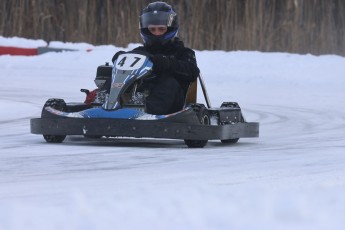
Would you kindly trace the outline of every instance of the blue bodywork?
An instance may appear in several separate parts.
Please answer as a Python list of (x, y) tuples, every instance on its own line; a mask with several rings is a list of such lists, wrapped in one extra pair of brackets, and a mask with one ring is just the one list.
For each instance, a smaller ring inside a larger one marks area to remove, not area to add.
[(110, 90), (109, 94), (104, 103), (101, 107), (96, 107), (87, 109), (77, 112), (65, 112), (54, 109), (50, 107), (45, 108), (47, 111), (55, 115), (63, 117), (84, 118), (110, 118), (125, 119), (148, 120), (159, 120), (179, 113), (188, 110), (187, 108), (174, 114), (164, 115), (155, 115), (144, 113), (144, 106), (136, 107), (123, 107), (120, 102), (121, 100), (121, 95), (125, 92), (128, 87), (136, 81), (151, 75), (153, 64), (146, 55), (129, 53), (130, 54), (120, 55), (117, 61), (115, 61), (112, 71), (112, 77)]
[(49, 112), (55, 115), (63, 117), (78, 118), (105, 118), (124, 119), (147, 120), (157, 120), (162, 119), (182, 113), (187, 111), (188, 110), (192, 109), (191, 107), (187, 107), (184, 109), (178, 112), (172, 114), (164, 115), (155, 115), (146, 113), (143, 111), (139, 109), (133, 108), (123, 108), (115, 110), (106, 110), (102, 108), (93, 108), (85, 110), (78, 112), (65, 112), (51, 108), (52, 107), (46, 107), (45, 109)]

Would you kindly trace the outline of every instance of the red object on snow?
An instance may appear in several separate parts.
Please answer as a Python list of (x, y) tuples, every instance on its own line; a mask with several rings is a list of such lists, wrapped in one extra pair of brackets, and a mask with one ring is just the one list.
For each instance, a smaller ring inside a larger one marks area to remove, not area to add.
[(39, 54), (37, 48), (22, 48), (14, 47), (0, 46), (0, 55), (18, 55), (31, 56)]
[[(31, 56), (43, 54), (49, 52), (54, 52), (73, 51), (78, 51), (73, 49), (59, 48), (47, 47), (27, 48), (12, 47), (6, 46), (0, 46), (0, 55), (16, 55)], [(85, 51), (90, 52), (92, 51), (92, 49), (88, 49)]]

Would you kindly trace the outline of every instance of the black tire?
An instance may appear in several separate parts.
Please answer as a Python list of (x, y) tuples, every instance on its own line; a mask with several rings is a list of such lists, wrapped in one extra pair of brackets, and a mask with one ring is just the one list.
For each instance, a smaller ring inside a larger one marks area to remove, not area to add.
[(65, 140), (66, 136), (67, 135), (43, 135), (43, 138), (47, 141), (45, 142), (52, 143), (61, 143)]
[(98, 139), (102, 138), (102, 135), (84, 135), (85, 138), (92, 139)]
[[(210, 118), (208, 110), (202, 105), (196, 104), (194, 108), (194, 109), (197, 113), (198, 118), (201, 124), (205, 125), (209, 125), (210, 123)], [(185, 144), (190, 148), (203, 148), (208, 142), (208, 140), (184, 140)]]
[(46, 107), (50, 107), (60, 111), (67, 111), (67, 106), (64, 100), (62, 99), (52, 98), (47, 100), (42, 109), (41, 117), (43, 118), (46, 117), (51, 117), (52, 115), (45, 110)]
[(222, 140), (220, 141), (224, 144), (234, 144), (238, 142), (239, 140), (239, 138), (234, 138), (236, 139), (230, 139)]
[[(66, 111), (66, 104), (64, 100), (62, 99), (58, 99), (52, 98), (54, 99), (50, 99), (44, 104), (41, 115), (42, 118), (46, 117), (50, 117), (52, 115), (49, 115), (45, 109), (47, 107), (51, 107), (57, 110), (64, 111)], [(43, 135), (43, 138), (49, 143), (61, 143), (65, 140), (66, 136), (67, 135)]]
[[(241, 107), (237, 104), (239, 103), (233, 102), (223, 102), (221, 106), (221, 108), (224, 107), (236, 108), (240, 108)], [(233, 138), (235, 139), (230, 139), (222, 140), (220, 141), (224, 144), (234, 144), (238, 142), (240, 138)], [(244, 118), (241, 113), (240, 123), (244, 123), (245, 122)]]
[(185, 144), (190, 148), (203, 148), (208, 142), (208, 140), (184, 140)]

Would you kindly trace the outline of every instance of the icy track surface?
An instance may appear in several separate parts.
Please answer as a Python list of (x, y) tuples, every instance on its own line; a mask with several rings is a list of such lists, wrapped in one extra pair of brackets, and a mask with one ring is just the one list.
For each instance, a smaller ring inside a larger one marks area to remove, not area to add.
[[(30, 135), (29, 119), (40, 116), (42, 106), (48, 98), (63, 98), (70, 103), (84, 100), (84, 95), (78, 91), (82, 88), (92, 89), (97, 66), (111, 61), (112, 55), (121, 48), (110, 46), (96, 46), (90, 53), (83, 51), (46, 54), (32, 57), (0, 56), (0, 230), (43, 229), (78, 229), (82, 230), (107, 229), (218, 229), (344, 229), (345, 219), (345, 58), (332, 55), (318, 56), (281, 53), (196, 51), (198, 63), (206, 83), (213, 106), (219, 106), (224, 101), (235, 101), (239, 103), (248, 121), (260, 122), (260, 139), (241, 139), (238, 144), (225, 146), (218, 141), (212, 141), (203, 149), (188, 149), (182, 141), (126, 138), (98, 140), (87, 140), (80, 136), (70, 137), (62, 144), (47, 144), (40, 135)], [(198, 95), (199, 99), (203, 101), (202, 95)]]

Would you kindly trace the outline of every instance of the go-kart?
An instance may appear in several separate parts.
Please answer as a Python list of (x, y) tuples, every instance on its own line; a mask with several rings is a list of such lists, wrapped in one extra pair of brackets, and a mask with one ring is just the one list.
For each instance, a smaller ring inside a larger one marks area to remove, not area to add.
[[(95, 99), (91, 102), (67, 103), (62, 99), (51, 98), (44, 104), (40, 118), (30, 119), (31, 133), (36, 134), (42, 134), (45, 140), (50, 143), (62, 143), (67, 135), (83, 135), (87, 137), (99, 138), (122, 137), (149, 138), (182, 139), (188, 147), (201, 148), (205, 146), (209, 140), (218, 140), (226, 144), (236, 143), (240, 138), (253, 137), (259, 137), (259, 122), (247, 122), (242, 114), (240, 106), (235, 102), (223, 102), (219, 108), (211, 107), (204, 82), (200, 74), (198, 78), (207, 105), (196, 103), (197, 80), (190, 84), (186, 97), (185, 105), (183, 109), (172, 114), (153, 115), (145, 112), (145, 95), (137, 91), (144, 80), (153, 76), (152, 70), (153, 64), (148, 56), (142, 53), (134, 53), (130, 52), (119, 55), (113, 66), (107, 63), (98, 67), (95, 82), (97, 87)], [(82, 89), (87, 95), (92, 93), (88, 90)]]

